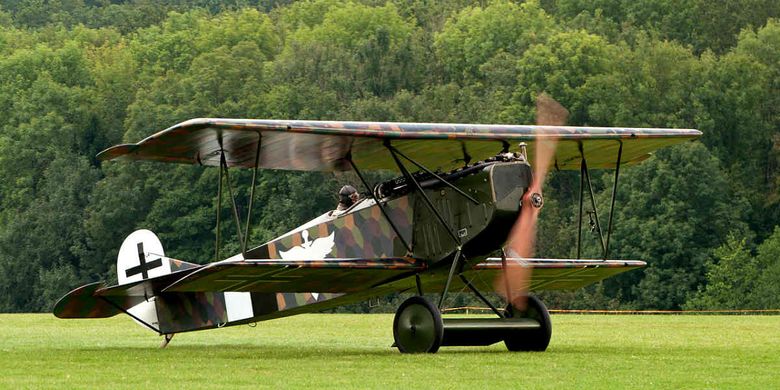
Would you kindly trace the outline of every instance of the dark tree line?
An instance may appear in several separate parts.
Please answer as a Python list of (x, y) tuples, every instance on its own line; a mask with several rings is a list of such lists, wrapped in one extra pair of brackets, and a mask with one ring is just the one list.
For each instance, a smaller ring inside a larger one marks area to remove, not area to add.
[[(158, 232), (170, 256), (201, 263), (213, 260), (217, 171), (195, 167), (154, 164), (99, 163), (94, 155), (115, 143), (138, 140), (175, 123), (195, 117), (227, 117), (499, 123), (532, 123), (535, 95), (544, 90), (571, 110), (571, 125), (699, 128), (705, 133), (700, 141), (659, 151), (653, 158), (621, 174), (611, 256), (648, 260), (649, 266), (576, 292), (547, 294), (546, 299), (556, 307), (689, 308), (780, 308), (780, 93), (780, 6), (776, 0), (703, 1), (547, 0), (516, 1), (374, 0), (352, 1), (218, 1), (0, 0), (0, 311), (45, 311), (61, 295), (80, 283), (101, 279), (115, 280), (115, 257), (123, 237), (140, 227)], [(352, 175), (266, 171), (260, 174), (250, 241), (261, 243), (332, 207), (336, 187), (355, 180)], [(538, 244), (540, 256), (573, 256), (579, 178), (570, 172), (558, 172), (550, 181)], [(608, 210), (613, 172), (594, 172), (599, 210)], [(595, 257), (599, 251), (595, 235), (586, 232), (585, 253)], [(238, 243), (228, 240), (223, 253), (238, 250)], [(232, 179), (245, 182), (250, 172), (239, 172)], [(232, 236), (232, 226), (224, 224), (223, 238)], [(237, 190), (244, 200), (249, 190), (240, 185)]]

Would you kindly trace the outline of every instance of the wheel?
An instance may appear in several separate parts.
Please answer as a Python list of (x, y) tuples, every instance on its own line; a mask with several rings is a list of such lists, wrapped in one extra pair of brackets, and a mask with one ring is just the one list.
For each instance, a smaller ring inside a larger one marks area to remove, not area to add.
[(403, 301), (396, 313), (393, 324), (393, 333), (396, 346), (401, 353), (436, 353), (441, 345), (443, 337), (443, 322), (439, 310), (428, 300), (420, 296), (415, 296)]
[(538, 321), (541, 326), (539, 329), (528, 330), (516, 332), (506, 337), (504, 341), (506, 346), (509, 351), (545, 351), (549, 344), (551, 338), (552, 330), (551, 322), (549, 313), (546, 307), (540, 299), (533, 295), (529, 295), (525, 312), (519, 313), (513, 313), (516, 311), (510, 303), (507, 308), (508, 318), (530, 318)]

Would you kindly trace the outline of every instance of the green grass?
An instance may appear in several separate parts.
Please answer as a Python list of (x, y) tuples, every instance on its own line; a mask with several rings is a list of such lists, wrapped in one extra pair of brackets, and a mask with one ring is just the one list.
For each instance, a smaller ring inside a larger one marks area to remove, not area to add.
[(289, 387), (334, 388), (354, 387), (431, 388), (528, 388), (780, 388), (780, 316), (623, 316), (553, 315), (553, 339), (547, 353), (508, 353), (501, 343), (490, 347), (444, 347), (436, 355), (402, 355), (390, 347), (392, 315), (313, 314), (259, 323), (255, 329), (247, 326), (176, 335), (168, 349), (157, 349), (160, 338), (124, 317), (101, 320), (59, 320), (48, 314), (0, 314), (0, 388), (188, 388)]

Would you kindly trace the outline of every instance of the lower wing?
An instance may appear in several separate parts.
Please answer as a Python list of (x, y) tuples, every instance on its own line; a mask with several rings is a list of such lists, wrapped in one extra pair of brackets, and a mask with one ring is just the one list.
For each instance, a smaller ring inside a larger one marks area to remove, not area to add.
[[(168, 275), (127, 284), (108, 287), (103, 283), (93, 283), (77, 288), (65, 296), (55, 305), (54, 314), (61, 318), (100, 318), (113, 316), (152, 297), (166, 294), (214, 292), (293, 293), (315, 292), (322, 293), (357, 293), (381, 286), (385, 287), (384, 292), (399, 291), (413, 287), (413, 281), (405, 280), (407, 276), (427, 270), (426, 262), (417, 259), (402, 257), (401, 258), (290, 260), (265, 259), (230, 261), (224, 261), (178, 271)], [(551, 290), (577, 289), (626, 271), (644, 266), (646, 262), (633, 260), (517, 259), (509, 258), (506, 262), (518, 262), (533, 268), (530, 289), (534, 291)], [(462, 273), (473, 282), (493, 280), (502, 267), (502, 260), (498, 258), (489, 258)], [(443, 272), (425, 277), (427, 291), (434, 292), (442, 289), (447, 276)]]
[[(506, 258), (507, 263), (514, 262), (533, 269), (529, 289), (533, 291), (554, 290), (571, 290), (584, 287), (620, 273), (645, 266), (646, 262), (635, 260), (594, 260), (572, 259), (530, 259)], [(479, 276), (489, 275), (491, 281), (502, 268), (502, 258), (489, 258), (482, 262), (477, 264), (472, 268)]]

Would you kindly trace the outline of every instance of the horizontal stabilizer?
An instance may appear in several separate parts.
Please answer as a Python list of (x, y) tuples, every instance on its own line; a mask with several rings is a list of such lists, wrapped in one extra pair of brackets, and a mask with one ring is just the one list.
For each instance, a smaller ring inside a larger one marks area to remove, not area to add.
[(59, 318), (108, 318), (122, 312), (105, 300), (95, 295), (95, 291), (105, 287), (104, 282), (95, 282), (75, 289), (64, 296), (56, 303), (53, 310), (53, 314)]
[(137, 305), (156, 295), (173, 282), (198, 269), (200, 265), (178, 261), (187, 265), (176, 272), (158, 277), (120, 285), (108, 286), (103, 282), (97, 282), (88, 284), (75, 289), (64, 296), (56, 303), (53, 312), (58, 318), (106, 318), (116, 315)]
[(163, 291), (168, 292), (193, 292), (216, 291), (254, 292), (301, 292), (338, 293), (358, 292), (405, 274), (424, 270), (426, 266), (424, 262), (413, 258), (329, 259), (315, 260), (280, 260), (274, 259), (227, 261), (209, 264), (175, 282)]
[[(620, 273), (633, 269), (640, 268), (646, 265), (645, 261), (631, 260), (549, 259), (525, 259), (507, 258), (508, 263), (520, 263), (533, 269), (530, 290), (534, 291), (553, 290), (568, 290), (577, 289), (597, 282)], [(502, 258), (488, 258), (487, 260), (474, 266), (474, 270), (479, 271), (480, 276), (486, 273), (498, 273), (502, 268)], [(492, 281), (494, 276), (490, 275)]]

